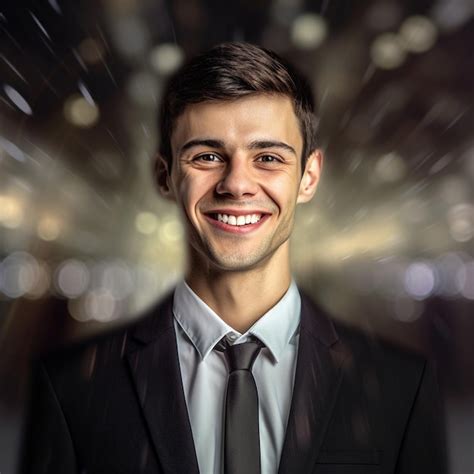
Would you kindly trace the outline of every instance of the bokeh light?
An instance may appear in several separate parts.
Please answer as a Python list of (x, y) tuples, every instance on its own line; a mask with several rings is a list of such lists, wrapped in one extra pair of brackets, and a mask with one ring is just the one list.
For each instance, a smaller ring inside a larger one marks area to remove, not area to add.
[(462, 257), (458, 254), (454, 252), (451, 252), (440, 255), (433, 263), (436, 270), (437, 280), (437, 294), (446, 297), (456, 297), (460, 292), (457, 276), (462, 268), (464, 267), (464, 262)]
[(328, 27), (324, 18), (316, 14), (306, 13), (297, 17), (294, 21), (291, 28), (291, 39), (295, 46), (301, 49), (314, 49), (320, 46), (326, 38), (328, 33)]
[(400, 31), (400, 35), (404, 48), (413, 53), (422, 53), (427, 51), (433, 47), (437, 38), (437, 31), (436, 27), (430, 19), (424, 16), (416, 15), (417, 16), (412, 16), (406, 19), (401, 26)]
[(37, 228), (37, 233), (39, 237), (43, 240), (47, 241), (51, 241), (56, 240), (59, 236), (61, 232), (61, 221), (57, 217), (49, 215), (41, 217), (38, 223)]
[(12, 229), (18, 228), (21, 224), (23, 220), (24, 216), (23, 208), (19, 200), (12, 196), (0, 195), (0, 225)]
[(92, 104), (82, 96), (78, 94), (75, 94), (69, 97), (64, 106), (64, 115), (69, 122), (74, 125), (81, 128), (88, 128), (94, 126), (98, 121), (100, 114), (99, 109), (96, 105)]
[(184, 62), (184, 54), (182, 50), (178, 45), (170, 43), (165, 43), (157, 46), (151, 50), (150, 56), (150, 63), (153, 69), (159, 74), (164, 75), (168, 75), (174, 72)]
[(432, 16), (440, 27), (446, 34), (454, 31), (463, 26), (474, 15), (474, 9), (472, 1), (468, 0), (437, 0), (434, 4), (432, 10)]
[(453, 239), (459, 242), (466, 242), (470, 240), (474, 237), (474, 206), (468, 203), (462, 203), (453, 206), (449, 209), (448, 214), (449, 231)]
[(436, 277), (433, 266), (426, 262), (414, 262), (407, 267), (404, 280), (407, 293), (416, 299), (425, 299), (434, 292), (436, 281)]
[(183, 235), (183, 229), (181, 224), (179, 220), (175, 217), (165, 217), (160, 227), (159, 231), (159, 235), (161, 240), (164, 244), (177, 243), (182, 239)]
[(459, 287), (460, 292), (462, 296), (470, 300), (474, 300), (474, 261), (468, 262), (460, 268), (456, 276), (456, 281)]
[(135, 284), (132, 273), (128, 266), (124, 262), (118, 261), (112, 261), (101, 267), (100, 284), (100, 288), (105, 290), (116, 300), (121, 300), (125, 299), (132, 294), (135, 288)]
[(110, 292), (104, 289), (98, 289), (90, 291), (86, 294), (84, 302), (84, 312), (87, 316), (87, 319), (92, 319), (101, 322), (109, 322), (117, 317), (119, 308), (116, 300)]
[(135, 221), (135, 225), (138, 231), (143, 234), (148, 235), (153, 233), (158, 228), (159, 222), (155, 214), (148, 212), (141, 212), (137, 214)]
[(400, 39), (399, 36), (393, 33), (383, 33), (374, 40), (371, 47), (371, 57), (374, 64), (381, 69), (394, 69), (400, 66), (404, 63), (406, 56), (406, 52)]
[(70, 259), (61, 263), (57, 269), (55, 275), (55, 279), (54, 281), (57, 291), (61, 294), (69, 298), (76, 298), (84, 293), (88, 288), (90, 280), (90, 273), (86, 263), (74, 259)]
[(7, 96), (16, 107), (23, 112), (28, 115), (32, 115), (33, 111), (30, 105), (22, 95), (15, 89), (9, 85), (4, 85), (3, 87), (4, 91)]
[(34, 290), (41, 275), (38, 269), (38, 263), (34, 257), (26, 252), (18, 251), (7, 256), (0, 264), (0, 290), (7, 296), (11, 298), (17, 298), (23, 296), (28, 292)]
[(396, 153), (392, 152), (382, 156), (377, 162), (375, 168), (375, 174), (381, 181), (386, 182), (394, 182), (398, 181), (403, 178), (406, 172), (406, 166), (404, 161), (402, 157)]

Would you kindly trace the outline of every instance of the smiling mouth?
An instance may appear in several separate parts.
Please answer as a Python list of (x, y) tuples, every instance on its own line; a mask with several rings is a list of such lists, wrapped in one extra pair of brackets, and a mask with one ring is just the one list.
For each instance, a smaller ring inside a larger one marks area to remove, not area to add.
[(221, 213), (209, 213), (208, 216), (213, 219), (224, 224), (237, 227), (241, 227), (258, 223), (262, 218), (269, 214), (257, 213), (251, 213), (243, 215), (237, 215)]

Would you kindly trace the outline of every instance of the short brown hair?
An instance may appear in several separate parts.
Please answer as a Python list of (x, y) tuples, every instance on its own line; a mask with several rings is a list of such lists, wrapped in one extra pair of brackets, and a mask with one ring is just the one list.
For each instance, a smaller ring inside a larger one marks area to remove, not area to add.
[(159, 113), (160, 146), (159, 151), (161, 155), (168, 163), (170, 170), (172, 162), (171, 137), (176, 121), (188, 105), (211, 101), (234, 100), (248, 95), (261, 93), (286, 95), (293, 100), (295, 114), (298, 119), (303, 140), (302, 164), (304, 169), (306, 158), (316, 149), (316, 138), (317, 122), (313, 95), (308, 81), (291, 65), (275, 53), (258, 46), (242, 42), (231, 42), (221, 44), (195, 57), (179, 69), (169, 80), (165, 89)]

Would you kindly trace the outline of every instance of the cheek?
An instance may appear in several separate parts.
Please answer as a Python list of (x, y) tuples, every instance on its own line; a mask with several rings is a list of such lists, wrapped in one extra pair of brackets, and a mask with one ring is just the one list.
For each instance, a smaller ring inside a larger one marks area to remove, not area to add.
[(182, 206), (186, 208), (188, 212), (194, 213), (194, 209), (199, 202), (212, 191), (212, 177), (205, 175), (193, 175), (192, 173), (188, 173), (181, 179), (179, 187), (180, 199)]
[(262, 186), (266, 191), (266, 192), (272, 199), (280, 209), (281, 213), (289, 209), (287, 208), (292, 205), (296, 200), (298, 189), (298, 185), (293, 177), (286, 174), (282, 174), (266, 180)]

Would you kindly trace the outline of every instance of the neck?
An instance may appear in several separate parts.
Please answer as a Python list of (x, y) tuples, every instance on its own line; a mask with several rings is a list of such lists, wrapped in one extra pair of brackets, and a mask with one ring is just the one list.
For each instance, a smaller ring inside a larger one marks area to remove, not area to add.
[(285, 242), (271, 258), (257, 267), (240, 271), (227, 271), (206, 265), (196, 256), (191, 254), (185, 280), (195, 293), (224, 320), (227, 324), (240, 333), (245, 332), (283, 297), (288, 289), (291, 282), (288, 242)]

